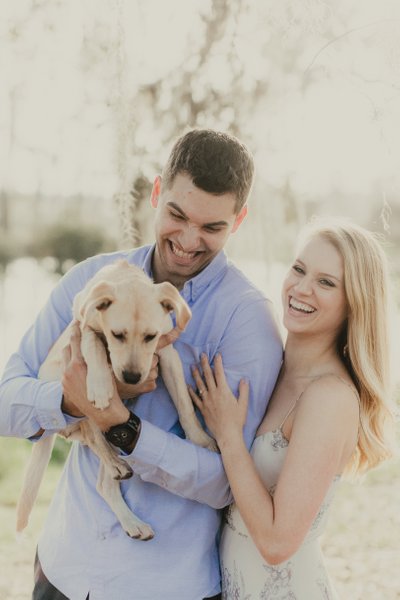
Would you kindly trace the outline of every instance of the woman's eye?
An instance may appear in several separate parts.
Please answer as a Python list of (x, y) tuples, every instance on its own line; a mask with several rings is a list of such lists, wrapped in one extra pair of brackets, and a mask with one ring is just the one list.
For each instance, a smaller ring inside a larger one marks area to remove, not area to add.
[(300, 266), (296, 265), (294, 265), (293, 268), (293, 270), (297, 273), (303, 274), (304, 272), (304, 271)]
[(332, 283), (330, 280), (325, 279), (321, 279), (320, 282), (323, 285), (330, 287), (334, 287), (333, 281)]

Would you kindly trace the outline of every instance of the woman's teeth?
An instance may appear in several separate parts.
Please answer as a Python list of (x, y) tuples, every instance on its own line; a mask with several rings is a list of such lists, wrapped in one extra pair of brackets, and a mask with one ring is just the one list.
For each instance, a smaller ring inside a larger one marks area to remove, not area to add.
[(300, 302), (291, 298), (290, 298), (289, 302), (289, 306), (294, 309), (298, 311), (307, 313), (311, 313), (315, 312), (316, 309), (306, 304)]

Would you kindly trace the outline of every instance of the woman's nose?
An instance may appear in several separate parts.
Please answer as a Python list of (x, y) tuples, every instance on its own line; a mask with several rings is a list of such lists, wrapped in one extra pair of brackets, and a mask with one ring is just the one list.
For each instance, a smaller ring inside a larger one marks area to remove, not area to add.
[(312, 292), (312, 282), (306, 275), (299, 280), (298, 281), (295, 287), (298, 292), (300, 292), (305, 295), (310, 295)]

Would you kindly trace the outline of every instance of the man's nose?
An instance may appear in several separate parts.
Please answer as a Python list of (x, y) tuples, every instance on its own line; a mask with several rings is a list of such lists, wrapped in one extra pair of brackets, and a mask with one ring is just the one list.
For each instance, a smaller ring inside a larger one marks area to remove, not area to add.
[(199, 245), (200, 236), (200, 232), (199, 227), (188, 224), (187, 223), (180, 233), (178, 240), (184, 251), (191, 251), (197, 249)]

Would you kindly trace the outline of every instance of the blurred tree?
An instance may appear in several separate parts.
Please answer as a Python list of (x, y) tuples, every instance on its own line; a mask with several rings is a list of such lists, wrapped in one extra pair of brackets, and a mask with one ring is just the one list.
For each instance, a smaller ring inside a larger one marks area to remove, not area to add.
[[(247, 143), (255, 153), (262, 143), (265, 152), (275, 152), (261, 132), (265, 123), (266, 139), (270, 123), (264, 121), (267, 113), (272, 120), (282, 101), (292, 94), (304, 93), (322, 75), (318, 68), (305, 70), (313, 55), (310, 47), (314, 43), (318, 49), (332, 37), (345, 13), (332, 14), (328, 3), (312, 0), (300, 8), (295, 2), (288, 0), (277, 5), (270, 1), (255, 4), (246, 0), (212, 0), (199, 5), (197, 19), (188, 33), (181, 62), (130, 92), (127, 80), (134, 69), (126, 52), (126, 40), (129, 30), (124, 19), (124, 2), (118, 2), (119, 35), (116, 72), (116, 122), (119, 170), (122, 188), (116, 199), (126, 242), (131, 245), (146, 241), (146, 220), (150, 220), (150, 208), (147, 201), (152, 177), (160, 172), (173, 141), (188, 128), (209, 127), (229, 131)], [(293, 224), (295, 231), (303, 222), (305, 213), (292, 188), (288, 172), (279, 189), (274, 188), (274, 206), (265, 200), (272, 189), (257, 190), (254, 209), (249, 215), (247, 228), (242, 229), (243, 246), (254, 254), (254, 226), (264, 223), (260, 233), (262, 258), (271, 260), (270, 250), (274, 245), (264, 240), (273, 240), (279, 234), (281, 247), (286, 243), (279, 225), (289, 225), (285, 234), (291, 240)], [(284, 211), (277, 206), (281, 200), (284, 204)], [(144, 12), (146, 2), (141, 2)], [(129, 181), (128, 171), (133, 175)]]
[(0, 274), (4, 273), (9, 263), (16, 258), (21, 255), (21, 248), (17, 247), (13, 239), (8, 235), (4, 234), (0, 236)]
[[(63, 190), (60, 173), (84, 196), (92, 185), (103, 191), (105, 181), (109, 195), (118, 187), (115, 200), (120, 216), (123, 245), (146, 242), (150, 210), (147, 199), (153, 176), (158, 173), (175, 138), (190, 127), (212, 127), (230, 131), (249, 144), (259, 161), (247, 230), (241, 228), (241, 248), (254, 252), (255, 239), (259, 239), (257, 255), (271, 261), (274, 249), (288, 244), (306, 216), (302, 203), (321, 200), (315, 189), (313, 153), (331, 148), (330, 140), (323, 137), (309, 139), (307, 126), (297, 127), (303, 119), (315, 132), (314, 113), (321, 109), (326, 121), (338, 122), (338, 154), (350, 137), (335, 106), (337, 96), (330, 101), (329, 91), (322, 97), (319, 90), (337, 80), (340, 90), (352, 89), (362, 108), (371, 107), (371, 119), (384, 136), (390, 128), (390, 120), (398, 94), (398, 36), (384, 27), (374, 3), (350, 3), (345, 0), (290, 0), (255, 2), (251, 0), (203, 0), (160, 2), (156, 0), (99, 0), (95, 4), (42, 0), (32, 3), (8, 3), (13, 9), (0, 8), (12, 16), (4, 24), (5, 65), (12, 64), (7, 82), (8, 117), (0, 122), (2, 138), (9, 141), (9, 155), (29, 163), (29, 174), (45, 184), (49, 180)], [(334, 214), (340, 205), (348, 206), (346, 188), (353, 178), (354, 163), (345, 166), (343, 179), (337, 178), (328, 153), (322, 158), (326, 173), (318, 192), (334, 187), (336, 195), (330, 208)], [(181, 52), (169, 61), (169, 48), (180, 45)], [(305, 120), (303, 110), (306, 96), (310, 110)], [(357, 110), (356, 103), (348, 110), (344, 100), (344, 115)], [(397, 139), (393, 133), (386, 146), (393, 147)], [(383, 72), (374, 71), (373, 66), (384, 66)], [(390, 9), (383, 8), (382, 15), (390, 16)], [(111, 148), (110, 155), (102, 154), (104, 148)], [(361, 179), (367, 169), (359, 169)], [(14, 165), (13, 178), (19, 177)]]
[[(131, 244), (145, 241), (147, 220), (150, 211), (147, 202), (151, 184), (150, 177), (159, 172), (163, 164), (165, 150), (170, 148), (175, 138), (187, 129), (198, 127), (212, 127), (228, 130), (239, 137), (248, 114), (252, 113), (259, 100), (267, 91), (268, 83), (266, 79), (254, 79), (251, 83), (247, 77), (245, 62), (241, 61), (235, 46), (239, 23), (238, 16), (246, 9), (244, 0), (213, 0), (207, 5), (201, 6), (199, 16), (202, 33), (191, 34), (179, 68), (171, 70), (149, 83), (140, 86), (129, 100), (130, 106), (135, 108), (136, 120), (132, 110), (124, 109), (124, 73), (129, 67), (123, 52), (118, 53), (117, 81), (120, 87), (119, 102), (117, 102), (118, 119), (125, 118), (131, 120), (123, 125), (118, 124), (120, 153), (127, 149), (127, 132), (132, 132), (132, 124), (135, 123), (135, 133), (129, 141), (128, 155), (124, 158), (134, 163), (136, 167), (130, 189), (116, 195), (117, 204), (125, 227), (126, 243)], [(158, 139), (158, 151), (149, 152), (148, 141), (154, 138)], [(122, 179), (126, 178), (127, 165), (123, 166), (124, 156), (120, 157), (120, 168)], [(215, 76), (216, 71), (223, 72), (223, 83), (219, 76)], [(122, 22), (123, 4), (118, 6)], [(143, 134), (144, 127), (148, 130), (148, 135)]]
[(8, 195), (5, 190), (2, 190), (0, 194), (0, 232), (5, 234), (8, 230), (9, 222), (9, 199)]
[(49, 227), (41, 232), (36, 232), (35, 236), (35, 240), (27, 244), (26, 250), (28, 254), (36, 258), (52, 257), (56, 260), (55, 271), (61, 274), (74, 264), (98, 253), (115, 250), (115, 244), (103, 234), (101, 230), (94, 227), (78, 226), (75, 224), (59, 223)]

